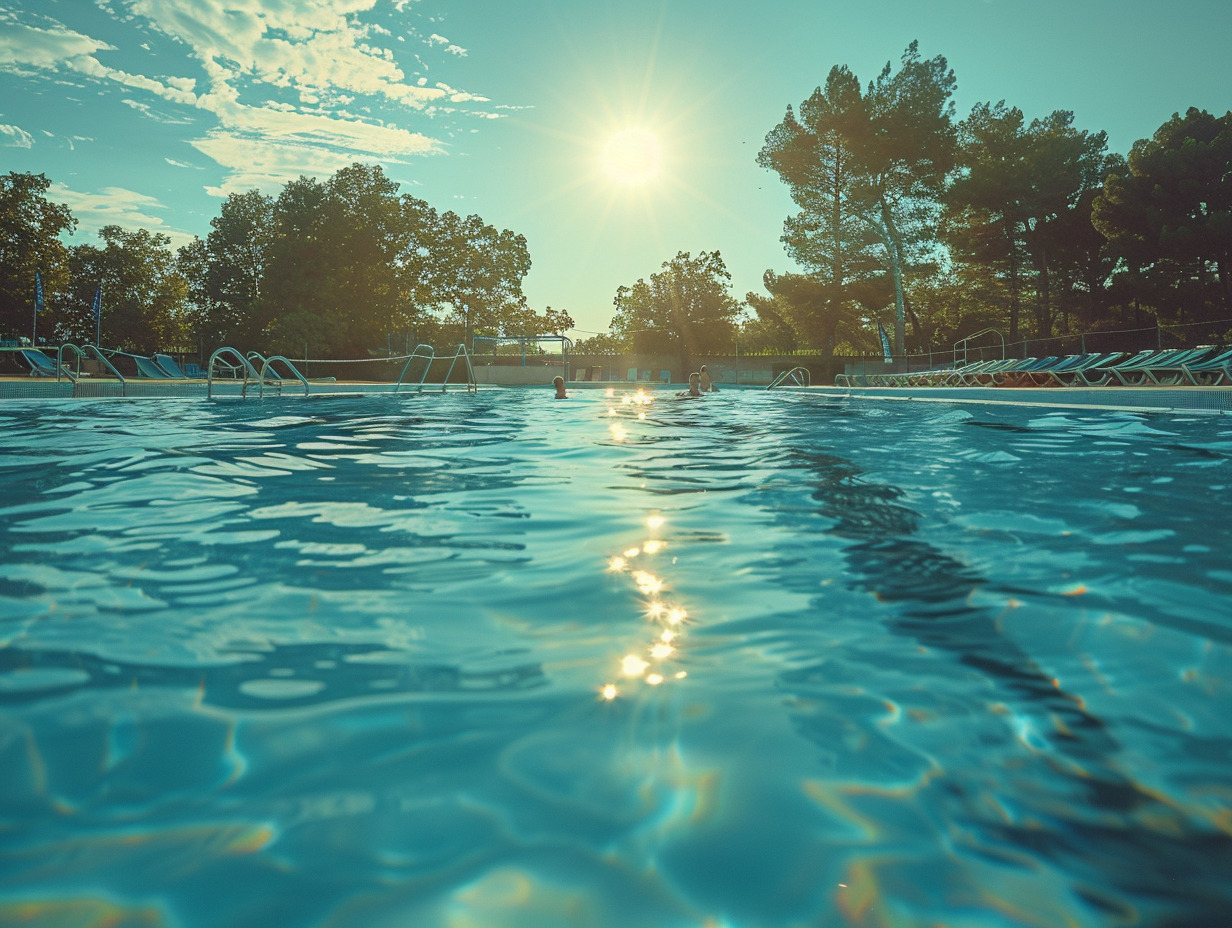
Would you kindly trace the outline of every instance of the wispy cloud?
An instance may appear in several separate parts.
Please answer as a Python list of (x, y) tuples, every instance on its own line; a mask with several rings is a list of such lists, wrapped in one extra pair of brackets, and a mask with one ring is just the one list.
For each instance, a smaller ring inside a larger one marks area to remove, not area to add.
[[(128, 59), (123, 70), (107, 63), (116, 48), (47, 18), (18, 20), (0, 10), (0, 69), (54, 72), (59, 80), (67, 74), (116, 83), (190, 109), (185, 113), (212, 115), (216, 125), (190, 143), (227, 170), (223, 183), (208, 190), (219, 195), (254, 186), (274, 186), (300, 173), (318, 173), (359, 160), (395, 160), (445, 150), (438, 138), (402, 125), (441, 114), (495, 115), (486, 96), (423, 78), (426, 68), (418, 56), (410, 55), (419, 73), (406, 73), (392, 50), (379, 44), (392, 38), (392, 32), (377, 22), (365, 22), (380, 0), (228, 0), (227, 4), (188, 0), (99, 0), (96, 6), (122, 22), (135, 23), (171, 39), (186, 49), (199, 77), (138, 74)], [(434, 32), (420, 40), (451, 55), (465, 55), (467, 50)], [(125, 104), (162, 123), (176, 120), (139, 99), (124, 99)], [(393, 118), (378, 119), (373, 113), (392, 108)], [(403, 12), (409, 3), (394, 1), (396, 11)]]
[(48, 190), (49, 199), (67, 204), (78, 221), (78, 233), (95, 234), (103, 227), (112, 224), (127, 228), (144, 228), (150, 231), (167, 235), (175, 248), (193, 239), (192, 233), (167, 226), (164, 219), (159, 213), (166, 209), (157, 199), (138, 192), (118, 187), (105, 187), (96, 192), (85, 193), (77, 191), (61, 183), (53, 183)]
[(4, 147), (13, 147), (27, 149), (33, 148), (34, 136), (17, 126), (5, 124), (0, 124), (0, 137), (5, 138)]

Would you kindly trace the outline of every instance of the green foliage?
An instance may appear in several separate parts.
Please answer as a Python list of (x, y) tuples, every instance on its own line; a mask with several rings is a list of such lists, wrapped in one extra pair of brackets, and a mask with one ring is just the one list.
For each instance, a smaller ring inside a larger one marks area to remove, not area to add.
[(1176, 113), (1148, 139), (1135, 142), (1125, 166), (1109, 175), (1101, 193), (1093, 199), (1092, 218), (1097, 229), (1107, 237), (1115, 255), (1120, 260), (1119, 285), (1138, 299), (1153, 305), (1164, 318), (1179, 320), (1232, 316), (1232, 111), (1219, 118), (1191, 107), (1183, 117)]
[(398, 185), (385, 176), (380, 166), (353, 164), (322, 183), (304, 176), (286, 184), (276, 198), (254, 191), (227, 197), (207, 239), (180, 249), (180, 266), (191, 287), (192, 306), (188, 316), (194, 331), (206, 345), (236, 344), (291, 356), (362, 357), (388, 341), (390, 332), (402, 333), (397, 343), (470, 342), (473, 333), (562, 332), (573, 324), (567, 313), (550, 309), (541, 316), (528, 309), (520, 285), (531, 264), (524, 236), (485, 224), (480, 217), (438, 212), (424, 201), (398, 192)]
[(31, 335), (34, 305), (36, 272), (41, 276), (48, 318), (39, 318), (40, 337), (53, 334), (46, 330), (65, 301), (69, 277), (69, 253), (59, 236), (73, 231), (77, 223), (67, 206), (50, 202), (45, 197), (51, 182), (42, 174), (11, 172), (0, 178), (0, 338), (14, 338)]
[(733, 347), (740, 307), (730, 294), (730, 277), (719, 251), (698, 253), (697, 257), (683, 251), (662, 265), (662, 270), (629, 286), (619, 286), (614, 302), (618, 312), (611, 322), (612, 335), (630, 344), (634, 352), (679, 354), (684, 369), (691, 370), (693, 357), (724, 352)]
[(110, 224), (99, 231), (102, 247), (85, 244), (74, 247), (70, 254), (71, 280), (68, 302), (75, 308), (62, 319), (57, 334), (60, 338), (77, 341), (94, 341), (95, 324), (91, 311), (96, 287), (102, 286), (102, 342), (126, 350), (146, 354), (182, 341), (185, 335), (183, 312), (188, 293), (188, 283), (179, 270), (167, 236), (142, 230), (127, 231)]
[(903, 52), (897, 72), (889, 63), (863, 93), (855, 75), (843, 65), (832, 68), (825, 84), (801, 105), (799, 120), (789, 107), (784, 120), (769, 133), (757, 161), (778, 173), (802, 212), (786, 221), (783, 239), (789, 253), (807, 267), (823, 291), (829, 314), (837, 313), (837, 303), (866, 304), (876, 290), (869, 287), (879, 264), (893, 280), (896, 351), (903, 352), (905, 325), (904, 276), (913, 262), (918, 262), (936, 221), (941, 193), (954, 161), (955, 133), (951, 120), (955, 79), (944, 58), (922, 59), (915, 41)]

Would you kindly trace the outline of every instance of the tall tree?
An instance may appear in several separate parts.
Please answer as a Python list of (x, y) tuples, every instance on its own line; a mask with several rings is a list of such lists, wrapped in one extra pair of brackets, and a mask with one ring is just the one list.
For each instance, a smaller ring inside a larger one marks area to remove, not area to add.
[(102, 342), (125, 350), (146, 353), (171, 347), (184, 338), (183, 321), (187, 303), (188, 284), (178, 269), (168, 236), (143, 230), (128, 231), (110, 224), (100, 230), (101, 247), (84, 244), (71, 249), (72, 299), (79, 309), (77, 326), (86, 330), (66, 333), (74, 337), (93, 340), (93, 323), (89, 310), (97, 287), (102, 286)]
[(705, 354), (726, 352), (733, 344), (740, 307), (730, 294), (730, 276), (719, 252), (700, 252), (696, 257), (683, 251), (663, 264), (660, 271), (631, 285), (619, 287), (614, 302), (618, 312), (611, 322), (612, 335), (631, 340), (633, 347), (679, 354), (683, 369), (691, 370), (693, 358)]
[(462, 327), (465, 344), (470, 347), (475, 333), (498, 334), (508, 317), (517, 317), (526, 301), (520, 286), (531, 264), (524, 236), (486, 224), (477, 214), (463, 217), (449, 211), (440, 216), (430, 245), (431, 265), (429, 289), (433, 302), (443, 306)]
[(827, 303), (855, 298), (849, 291), (853, 283), (868, 279), (868, 258), (873, 245), (880, 246), (882, 262), (893, 283), (896, 352), (904, 352), (905, 324), (904, 275), (912, 262), (912, 247), (926, 238), (938, 212), (938, 200), (954, 159), (953, 94), (955, 79), (943, 56), (922, 60), (915, 41), (904, 52), (897, 72), (888, 64), (862, 94), (858, 80), (845, 66), (832, 68), (824, 89), (819, 88), (802, 104), (798, 120), (789, 108), (783, 121), (770, 132), (758, 157), (759, 163), (778, 172), (802, 212), (787, 222), (784, 238), (790, 252), (801, 261), (828, 290)]
[(1136, 296), (1143, 296), (1169, 318), (1180, 319), (1186, 310), (1207, 315), (1232, 315), (1232, 111), (1219, 118), (1192, 107), (1183, 117), (1176, 113), (1153, 134), (1153, 138), (1134, 143), (1124, 171), (1110, 174), (1093, 205), (1093, 221), (1122, 261), (1121, 275), (1129, 278)]
[(42, 174), (11, 172), (0, 178), (0, 337), (13, 338), (31, 334), (34, 307), (36, 272), (41, 279), (47, 306), (51, 308), (60, 302), (69, 280), (68, 250), (59, 237), (76, 229), (76, 222), (67, 205), (50, 202), (46, 197), (51, 182)]

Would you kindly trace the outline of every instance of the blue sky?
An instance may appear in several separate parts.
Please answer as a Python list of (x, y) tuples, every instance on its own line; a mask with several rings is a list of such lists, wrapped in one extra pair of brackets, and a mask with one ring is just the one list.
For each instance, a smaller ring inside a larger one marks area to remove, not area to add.
[[(524, 288), (533, 307), (567, 308), (583, 333), (607, 329), (616, 287), (648, 275), (678, 251), (721, 250), (738, 296), (758, 289), (764, 269), (790, 270), (777, 236), (792, 206), (780, 182), (753, 161), (768, 131), (823, 80), (833, 64), (847, 64), (866, 82), (916, 38), (923, 56), (945, 55), (956, 72), (958, 116), (980, 101), (1004, 99), (1032, 118), (1059, 109), (1074, 110), (1077, 127), (1109, 132), (1111, 149), (1124, 153), (1175, 112), (1194, 105), (1220, 114), (1232, 107), (1232, 4), (1224, 0), (1180, 0), (1168, 5), (1140, 0), (872, 0), (862, 3), (689, 0), (0, 0), (0, 171), (35, 171), (54, 180), (53, 198), (69, 204), (81, 222), (73, 241), (90, 241), (107, 222), (165, 232), (178, 244), (205, 233), (225, 194), (254, 187), (276, 195), (283, 182), (303, 174), (323, 179), (351, 161), (379, 162), (405, 192), (527, 235), (533, 266)], [(624, 158), (611, 154), (613, 138), (625, 139)]]

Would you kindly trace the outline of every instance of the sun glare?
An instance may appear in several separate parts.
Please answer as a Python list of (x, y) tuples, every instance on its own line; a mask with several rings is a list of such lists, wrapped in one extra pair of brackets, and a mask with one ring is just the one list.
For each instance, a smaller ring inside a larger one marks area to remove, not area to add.
[(602, 160), (604, 170), (613, 180), (630, 185), (639, 185), (654, 179), (659, 171), (661, 156), (659, 144), (655, 134), (643, 129), (625, 129), (610, 138), (603, 149)]

